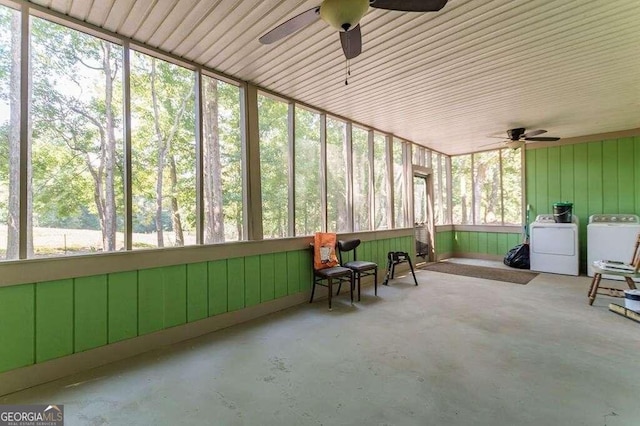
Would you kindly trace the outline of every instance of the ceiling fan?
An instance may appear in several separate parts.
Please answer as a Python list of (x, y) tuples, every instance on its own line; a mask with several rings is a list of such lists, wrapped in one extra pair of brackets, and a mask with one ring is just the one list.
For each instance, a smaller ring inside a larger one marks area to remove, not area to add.
[(509, 148), (516, 149), (524, 146), (525, 142), (530, 141), (557, 141), (561, 139), (558, 137), (536, 137), (541, 134), (547, 133), (547, 130), (537, 129), (539, 130), (532, 130), (527, 132), (525, 128), (514, 128), (507, 130), (507, 135), (508, 139), (503, 142)]
[(340, 32), (340, 38), (344, 54), (347, 59), (356, 58), (362, 51), (362, 37), (359, 23), (370, 7), (390, 10), (412, 12), (433, 12), (438, 11), (444, 7), (448, 0), (323, 0), (321, 4), (300, 14), (277, 26), (259, 38), (260, 43), (271, 44), (284, 38), (321, 19)]

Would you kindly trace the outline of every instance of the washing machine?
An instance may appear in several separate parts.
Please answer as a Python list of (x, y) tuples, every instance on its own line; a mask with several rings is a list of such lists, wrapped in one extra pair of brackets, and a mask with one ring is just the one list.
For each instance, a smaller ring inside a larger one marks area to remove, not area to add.
[[(588, 275), (592, 277), (594, 273), (592, 266), (593, 262), (599, 260), (613, 260), (617, 261), (630, 262), (638, 233), (640, 233), (640, 219), (637, 215), (629, 214), (597, 214), (590, 216), (587, 228), (587, 267)], [(623, 277), (603, 275), (603, 278), (623, 280)]]
[(535, 221), (530, 224), (530, 269), (534, 271), (579, 276), (579, 240), (578, 219), (576, 215), (572, 215), (572, 223), (556, 223), (553, 214), (545, 214), (537, 216)]

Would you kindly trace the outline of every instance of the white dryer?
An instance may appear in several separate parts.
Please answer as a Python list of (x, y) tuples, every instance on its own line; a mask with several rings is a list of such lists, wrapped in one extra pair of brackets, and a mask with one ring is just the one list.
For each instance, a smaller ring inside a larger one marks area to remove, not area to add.
[[(597, 214), (590, 216), (587, 228), (587, 267), (588, 275), (592, 277), (594, 273), (592, 266), (593, 262), (599, 260), (613, 260), (626, 262), (630, 262), (638, 233), (640, 233), (640, 219), (637, 215), (629, 214)], [(623, 280), (623, 277), (603, 275), (603, 278)]]
[(538, 215), (535, 221), (530, 224), (530, 269), (534, 271), (579, 276), (579, 240), (578, 219), (576, 215), (572, 215), (572, 223), (556, 223), (553, 214)]

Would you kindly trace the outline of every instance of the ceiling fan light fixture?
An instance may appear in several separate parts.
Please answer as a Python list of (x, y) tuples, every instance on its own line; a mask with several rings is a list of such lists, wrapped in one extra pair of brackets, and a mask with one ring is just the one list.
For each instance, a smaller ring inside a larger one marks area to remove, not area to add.
[(520, 148), (524, 146), (525, 142), (523, 141), (515, 140), (517, 141), (508, 141), (504, 144), (509, 148), (515, 150)]
[(356, 26), (369, 9), (369, 0), (324, 0), (320, 7), (320, 15), (322, 19), (334, 28), (340, 31), (348, 31)]

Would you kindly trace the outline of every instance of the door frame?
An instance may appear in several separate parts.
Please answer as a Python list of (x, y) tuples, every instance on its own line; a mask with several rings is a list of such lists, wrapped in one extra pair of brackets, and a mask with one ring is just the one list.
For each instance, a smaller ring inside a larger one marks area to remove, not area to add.
[(434, 208), (433, 199), (434, 194), (433, 187), (433, 169), (428, 167), (413, 165), (411, 179), (410, 192), (411, 208), (409, 212), (412, 226), (415, 228), (415, 199), (413, 179), (416, 177), (425, 179), (427, 188), (427, 227), (429, 234), (429, 252), (427, 261), (431, 262), (435, 260), (436, 247), (435, 238)]

